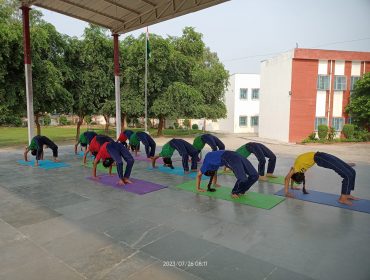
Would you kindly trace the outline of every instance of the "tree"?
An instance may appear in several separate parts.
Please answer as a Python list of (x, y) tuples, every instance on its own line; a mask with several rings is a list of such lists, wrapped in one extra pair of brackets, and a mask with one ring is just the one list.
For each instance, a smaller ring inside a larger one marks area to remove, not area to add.
[(105, 126), (105, 134), (108, 134), (109, 130), (109, 125), (110, 125), (109, 121), (111, 116), (114, 114), (115, 110), (115, 100), (106, 100), (104, 104), (102, 106), (100, 111), (104, 118), (106, 123)]
[(176, 82), (168, 87), (167, 91), (154, 101), (153, 105), (151, 109), (155, 115), (159, 116), (159, 122), (157, 135), (162, 135), (162, 132), (165, 118), (177, 119), (178, 118), (188, 118), (197, 117), (201, 115), (202, 109), (203, 99), (201, 94), (196, 90), (190, 86), (183, 83)]
[(351, 96), (350, 102), (346, 108), (346, 112), (352, 117), (353, 123), (357, 125), (362, 128), (369, 130), (370, 126), (370, 72), (365, 74), (364, 74), (362, 78), (355, 84), (354, 90)]

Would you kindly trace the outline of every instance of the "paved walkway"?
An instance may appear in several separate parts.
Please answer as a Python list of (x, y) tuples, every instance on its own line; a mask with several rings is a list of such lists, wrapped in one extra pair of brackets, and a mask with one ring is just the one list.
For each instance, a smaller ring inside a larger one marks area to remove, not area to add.
[[(270, 280), (285, 279), (345, 279), (370, 280), (370, 215), (343, 209), (291, 199), (287, 199), (269, 211), (222, 200), (210, 198), (179, 190), (175, 186), (190, 179), (146, 170), (149, 163), (136, 161), (132, 177), (167, 185), (166, 189), (140, 196), (114, 188), (106, 187), (85, 178), (91, 175), (91, 170), (81, 166), (81, 159), (74, 156), (72, 145), (60, 146), (60, 159), (70, 164), (70, 167), (45, 171), (38, 168), (18, 166), (16, 160), (22, 158), (22, 151), (10, 149), (0, 151), (0, 279), (5, 280), (25, 279), (29, 280), (120, 279), (142, 280), (171, 279), (266, 279)], [(357, 143), (355, 146), (337, 145), (334, 150), (347, 160), (356, 161), (356, 187), (354, 195), (370, 200), (369, 145)], [(340, 194), (340, 178), (333, 172), (314, 166), (307, 174), (308, 188), (330, 193)], [(307, 146), (266, 143), (278, 155), (277, 174), (285, 175), (292, 163), (296, 154), (305, 150), (317, 150)], [(266, 183), (256, 183), (250, 190), (271, 195), (283, 186)], [(229, 137), (222, 137), (228, 147), (234, 148), (251, 139), (241, 134), (229, 141)], [(235, 180), (232, 176), (220, 176), (219, 180), (223, 185), (232, 186)], [(322, 151), (330, 151), (331, 146), (326, 146)], [(46, 151), (46, 158), (51, 157), (51, 151)], [(163, 144), (167, 139), (162, 138), (158, 142)], [(256, 162), (252, 157), (251, 162), (256, 166)]]

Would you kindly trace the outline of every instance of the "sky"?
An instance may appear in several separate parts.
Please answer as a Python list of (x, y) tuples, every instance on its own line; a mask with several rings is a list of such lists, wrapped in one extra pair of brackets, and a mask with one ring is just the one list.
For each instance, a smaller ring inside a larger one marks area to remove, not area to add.
[[(183, 28), (187, 26), (193, 26), (197, 32), (202, 33), (204, 42), (212, 51), (217, 53), (221, 61), (230, 74), (239, 73), (259, 73), (261, 61), (295, 48), (297, 43), (299, 48), (312, 48), (357, 51), (370, 51), (370, 0), (231, 0), (231, 1), (203, 10), (150, 26), (148, 31), (165, 37), (169, 36), (181, 36)], [(37, 8), (43, 12), (45, 20), (53, 24), (59, 32), (72, 36), (82, 37), (84, 29), (88, 23), (43, 9)], [(128, 35), (138, 36), (144, 29), (121, 35), (120, 40)]]

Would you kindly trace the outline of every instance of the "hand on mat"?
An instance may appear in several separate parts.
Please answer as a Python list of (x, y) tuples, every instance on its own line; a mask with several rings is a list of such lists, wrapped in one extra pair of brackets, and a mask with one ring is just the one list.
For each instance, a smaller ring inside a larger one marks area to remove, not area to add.
[(296, 190), (300, 190), (301, 188), (300, 187), (292, 186), (291, 189)]
[(221, 186), (222, 185), (215, 183), (217, 184), (213, 184), (215, 187), (220, 188)]
[(267, 173), (266, 176), (270, 178), (277, 178), (279, 177), (272, 174)]
[(93, 177), (94, 180), (98, 180), (102, 179), (98, 176)]
[(39, 164), (36, 160), (35, 165), (35, 166), (39, 166)]
[(56, 157), (54, 160), (54, 162), (60, 162), (60, 159), (59, 161)]
[(294, 195), (292, 193), (288, 192), (284, 194), (286, 195), (285, 196), (290, 198), (294, 198)]
[(205, 192), (206, 190), (199, 188), (196, 190), (199, 192)]

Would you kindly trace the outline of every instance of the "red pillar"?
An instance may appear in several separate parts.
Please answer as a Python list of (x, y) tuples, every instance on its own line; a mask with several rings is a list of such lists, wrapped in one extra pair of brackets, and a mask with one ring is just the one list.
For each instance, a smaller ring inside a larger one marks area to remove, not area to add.
[(26, 89), (27, 109), (28, 131), (28, 139), (30, 143), (34, 135), (34, 122), (33, 103), (33, 99), (32, 76), (31, 56), (30, 41), (30, 35), (29, 18), (29, 14), (30, 8), (27, 6), (21, 6), (22, 13), (23, 27), (23, 37), (24, 55), (25, 75)]

